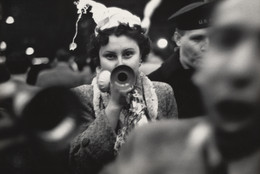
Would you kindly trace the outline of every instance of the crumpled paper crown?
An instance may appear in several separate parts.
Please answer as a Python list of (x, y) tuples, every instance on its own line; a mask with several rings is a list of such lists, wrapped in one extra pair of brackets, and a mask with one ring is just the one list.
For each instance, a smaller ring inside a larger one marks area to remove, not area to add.
[(76, 23), (76, 32), (73, 38), (73, 40), (70, 46), (70, 50), (74, 50), (76, 48), (76, 44), (74, 41), (76, 37), (78, 28), (78, 23), (82, 15), (82, 14), (86, 14), (90, 6), (91, 6), (91, 10), (89, 11), (93, 14), (92, 18), (93, 16), (94, 21), (97, 25), (95, 29), (95, 35), (97, 36), (99, 30), (103, 31), (102, 30), (118, 26), (121, 22), (123, 24), (127, 24), (131, 27), (134, 27), (134, 25), (140, 25), (141, 27), (141, 22), (140, 18), (126, 10), (120, 9), (122, 8), (113, 7), (109, 7), (109, 8), (102, 4), (91, 0), (80, 0), (77, 2), (75, 2), (75, 6), (76, 5), (78, 10), (77, 13), (79, 14), (78, 19)]

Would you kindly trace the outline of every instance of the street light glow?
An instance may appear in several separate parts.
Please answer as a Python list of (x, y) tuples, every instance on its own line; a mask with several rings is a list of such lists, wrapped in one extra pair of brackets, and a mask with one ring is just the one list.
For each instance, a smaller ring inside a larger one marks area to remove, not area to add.
[(27, 48), (25, 53), (27, 54), (25, 55), (32, 55), (34, 53), (34, 49), (31, 47), (29, 47)]
[(14, 18), (12, 16), (8, 16), (6, 20), (6, 23), (9, 24), (13, 24), (14, 22)]
[(159, 40), (158, 38), (157, 45), (158, 47), (162, 49), (166, 48), (168, 45), (168, 41), (164, 38), (160, 38)]
[(7, 46), (6, 42), (5, 41), (1, 41), (0, 46), (0, 51), (2, 51), (6, 50)]

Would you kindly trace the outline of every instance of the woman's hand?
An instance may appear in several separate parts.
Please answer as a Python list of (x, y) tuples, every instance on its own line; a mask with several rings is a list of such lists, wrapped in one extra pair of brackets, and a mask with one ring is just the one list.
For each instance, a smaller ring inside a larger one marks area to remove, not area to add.
[[(111, 72), (110, 72), (106, 70), (102, 70), (104, 71), (100, 71), (97, 76), (97, 81), (99, 89), (103, 92), (110, 92), (110, 96), (108, 104), (105, 110), (105, 112), (113, 128), (115, 129), (117, 125), (120, 114), (121, 111), (123, 107), (129, 103), (129, 99), (128, 94), (133, 88), (134, 87), (129, 86), (129, 88), (125, 88), (125, 86), (118, 82), (118, 74), (116, 74), (116, 78), (114, 75), (114, 78), (111, 78)], [(113, 83), (109, 81), (112, 79), (114, 79)]]
[(130, 92), (128, 89), (128, 91), (120, 89), (118, 87), (111, 84), (110, 87), (110, 102), (112, 102), (114, 104), (120, 106), (118, 107), (122, 107), (125, 106), (128, 102), (128, 93)]
[(120, 113), (124, 105), (125, 106), (127, 103), (127, 99), (128, 91), (123, 91), (119, 89), (112, 85), (110, 85), (110, 97), (109, 102), (105, 110), (105, 112), (112, 126), (115, 130), (117, 125)]

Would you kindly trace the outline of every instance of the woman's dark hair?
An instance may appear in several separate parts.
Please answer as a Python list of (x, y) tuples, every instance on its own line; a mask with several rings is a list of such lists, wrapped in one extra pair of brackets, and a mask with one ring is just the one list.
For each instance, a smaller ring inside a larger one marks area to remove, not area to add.
[(129, 25), (121, 24), (119, 26), (107, 29), (100, 31), (102, 30), (97, 31), (98, 35), (96, 36), (93, 34), (90, 39), (90, 42), (88, 48), (88, 52), (90, 57), (94, 62), (95, 65), (98, 66), (100, 65), (99, 54), (100, 47), (103, 46), (107, 45), (109, 41), (109, 36), (112, 35), (119, 36), (123, 35), (127, 36), (131, 38), (137, 42), (140, 50), (142, 61), (149, 53), (151, 48), (150, 47), (150, 39), (143, 33), (145, 33), (143, 29), (138, 25), (133, 26), (135, 27), (130, 27)]

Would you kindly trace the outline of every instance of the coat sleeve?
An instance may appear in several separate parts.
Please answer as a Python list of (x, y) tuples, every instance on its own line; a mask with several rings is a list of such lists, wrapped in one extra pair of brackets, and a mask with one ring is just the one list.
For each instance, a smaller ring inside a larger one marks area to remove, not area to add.
[(85, 173), (83, 174), (89, 173), (93, 174), (97, 173), (104, 165), (114, 159), (114, 144), (116, 140), (116, 135), (114, 131), (111, 127), (109, 121), (106, 116), (104, 110), (98, 113), (94, 113), (92, 101), (93, 96), (88, 95), (91, 93), (93, 94), (92, 89), (85, 88), (79, 87), (81, 88), (75, 90), (77, 95), (79, 96), (82, 104), (83, 104), (82, 109), (82, 115), (84, 122), (82, 125), (80, 133), (71, 143), (70, 152), (70, 162), (73, 172), (78, 174)]
[(178, 117), (178, 113), (177, 104), (175, 99), (174, 92), (170, 85), (167, 84), (162, 82), (153, 82), (158, 99), (158, 119), (167, 119), (172, 118), (177, 119)]

